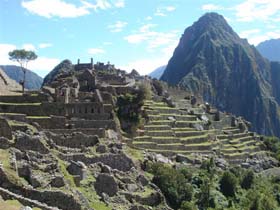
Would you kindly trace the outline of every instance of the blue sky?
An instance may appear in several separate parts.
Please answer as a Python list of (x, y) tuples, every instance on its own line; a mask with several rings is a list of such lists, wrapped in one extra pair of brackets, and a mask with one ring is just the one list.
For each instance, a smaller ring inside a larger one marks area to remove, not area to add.
[(147, 74), (156, 68), (167, 63), (173, 52), (184, 30), (206, 12), (217, 12), (223, 15), (236, 32), (243, 38), (247, 38), (250, 43), (255, 45), (262, 41), (273, 38), (280, 38), (280, 1), (275, 0), (168, 0), (0, 0), (0, 65), (13, 64), (9, 61), (7, 53), (16, 48), (23, 48), (35, 51), (39, 57), (36, 61), (30, 62), (28, 67), (41, 76), (45, 75), (62, 60), (68, 58), (75, 64), (78, 58), (83, 62), (88, 62), (92, 56), (95, 61), (105, 62), (109, 61), (118, 67), (129, 71), (134, 68), (143, 74)]

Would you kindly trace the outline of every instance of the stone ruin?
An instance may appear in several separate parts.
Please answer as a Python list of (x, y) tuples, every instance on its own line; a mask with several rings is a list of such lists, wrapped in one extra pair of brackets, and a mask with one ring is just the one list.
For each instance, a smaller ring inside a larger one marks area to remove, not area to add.
[[(121, 206), (128, 210), (133, 209), (147, 209), (147, 205), (152, 208), (169, 209), (159, 189), (155, 188), (130, 158), (124, 153), (128, 146), (121, 142), (122, 138), (114, 111), (116, 101), (115, 98), (119, 95), (133, 92), (137, 81), (144, 79), (135, 71), (128, 75), (125, 71), (117, 69), (111, 63), (95, 63), (92, 58), (90, 63), (77, 63), (74, 67), (74, 71), (56, 75), (55, 79), (47, 86), (42, 87), (40, 91), (27, 92), (25, 96), (0, 96), (0, 149), (4, 149), (9, 164), (9, 168), (5, 165), (1, 165), (0, 172), (0, 197), (19, 200), (22, 204), (45, 209), (61, 209), (70, 210), (91, 209), (93, 201), (117, 210)], [(92, 196), (80, 191), (85, 188), (85, 192), (96, 191), (97, 197), (92, 200)], [(15, 183), (10, 180), (10, 172), (16, 179)]]

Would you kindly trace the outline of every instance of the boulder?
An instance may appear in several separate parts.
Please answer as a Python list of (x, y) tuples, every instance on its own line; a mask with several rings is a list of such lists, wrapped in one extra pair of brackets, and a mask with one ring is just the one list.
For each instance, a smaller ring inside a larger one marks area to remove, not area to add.
[(177, 154), (175, 159), (177, 160), (175, 161), (182, 163), (183, 162), (188, 163), (192, 163), (193, 161), (186, 156), (181, 154)]
[(0, 149), (8, 149), (11, 145), (10, 140), (9, 142), (8, 138), (1, 136), (1, 133), (0, 136)]
[(127, 184), (126, 187), (128, 191), (132, 193), (137, 191), (138, 190), (138, 186), (135, 184)]
[(51, 180), (50, 184), (52, 187), (56, 187), (59, 188), (65, 186), (65, 182), (63, 178), (63, 176), (56, 176)]
[(98, 147), (97, 145), (96, 151), (97, 153), (101, 153), (102, 154), (107, 152), (107, 149), (105, 145), (99, 145)]
[(107, 174), (101, 174), (103, 173), (99, 174), (97, 178), (95, 184), (94, 182), (94, 187), (96, 191), (99, 196), (102, 196), (102, 193), (106, 193), (107, 195), (111, 197), (117, 194), (118, 190), (118, 185), (114, 178), (111, 175)]
[(36, 135), (37, 136), (32, 136), (27, 134), (23, 132), (18, 132), (16, 135), (15, 147), (20, 150), (23, 151), (30, 150), (39, 152), (43, 154), (45, 154), (49, 153), (49, 151), (42, 141), (42, 136)]
[(20, 210), (32, 210), (32, 208), (28, 206), (23, 206), (25, 207), (21, 207)]
[(148, 179), (144, 176), (143, 175), (139, 175), (137, 178), (137, 181), (143, 186), (147, 186), (149, 183)]

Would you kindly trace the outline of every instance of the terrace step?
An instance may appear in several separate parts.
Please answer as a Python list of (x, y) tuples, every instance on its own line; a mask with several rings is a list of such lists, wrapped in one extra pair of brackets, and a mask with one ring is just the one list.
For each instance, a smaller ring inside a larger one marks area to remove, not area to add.
[(206, 131), (175, 131), (176, 136), (179, 137), (187, 137), (196, 136), (200, 136), (206, 133), (204, 132)]
[(149, 131), (145, 131), (145, 134), (148, 136), (153, 136), (157, 137), (158, 135), (158, 137), (162, 136), (164, 137), (175, 136), (174, 132), (170, 129), (171, 130), (157, 130), (153, 131), (155, 130)]
[(166, 125), (146, 125), (144, 126), (145, 130), (150, 131), (167, 130), (169, 130), (172, 128), (170, 126)]

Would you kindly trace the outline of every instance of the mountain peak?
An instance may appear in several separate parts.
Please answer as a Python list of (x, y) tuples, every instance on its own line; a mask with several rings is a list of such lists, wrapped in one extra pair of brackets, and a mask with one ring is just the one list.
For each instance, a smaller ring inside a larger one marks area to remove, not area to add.
[[(208, 13), (203, 16), (191, 26), (186, 29), (180, 41), (161, 78), (163, 80), (174, 85), (180, 85), (195, 94), (202, 95), (205, 101), (215, 105), (219, 109), (239, 115), (250, 121), (259, 132), (263, 134), (276, 135), (280, 136), (280, 134), (275, 125), (279, 125), (280, 121), (280, 115), (271, 113), (279, 108), (275, 100), (280, 101), (280, 97), (275, 88), (271, 86), (272, 80), (270, 63), (260, 55), (256, 49), (248, 44), (248, 42), (240, 38), (233, 30), (223, 17), (216, 13)], [(270, 102), (266, 98), (271, 98)], [(270, 119), (264, 116), (270, 116)]]

